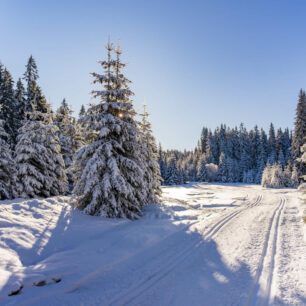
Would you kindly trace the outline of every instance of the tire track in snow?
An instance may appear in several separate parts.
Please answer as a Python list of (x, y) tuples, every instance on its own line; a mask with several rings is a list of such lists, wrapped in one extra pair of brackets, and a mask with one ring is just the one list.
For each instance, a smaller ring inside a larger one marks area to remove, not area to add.
[(120, 294), (111, 300), (107, 305), (125, 305), (130, 303), (134, 300), (139, 297), (150, 289), (154, 287), (158, 282), (166, 277), (172, 273), (179, 264), (186, 260), (189, 256), (195, 252), (198, 247), (209, 240), (215, 235), (227, 224), (231, 221), (237, 216), (244, 211), (259, 205), (262, 200), (263, 196), (259, 195), (254, 202), (247, 205), (243, 208), (238, 211), (233, 212), (224, 217), (216, 223), (205, 233), (203, 237), (199, 238), (190, 246), (186, 247), (183, 251), (176, 254), (176, 256), (169, 256), (163, 263), (162, 267), (139, 282), (135, 285), (130, 287), (125, 292)]
[(274, 211), (269, 223), (263, 248), (258, 267), (254, 282), (248, 299), (247, 306), (262, 305), (268, 305), (269, 303), (273, 278), (277, 245), (280, 217), (286, 202), (286, 198), (281, 198), (280, 203)]

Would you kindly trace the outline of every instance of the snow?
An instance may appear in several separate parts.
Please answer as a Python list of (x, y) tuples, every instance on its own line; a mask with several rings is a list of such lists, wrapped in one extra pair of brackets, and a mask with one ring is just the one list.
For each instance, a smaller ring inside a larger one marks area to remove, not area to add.
[[(146, 206), (140, 220), (110, 219), (85, 215), (72, 207), (70, 197), (61, 196), (44, 199), (0, 201), (0, 305), (6, 305), (172, 305), (255, 305), (267, 303), (274, 305), (301, 305), (306, 303), (306, 243), (304, 235), (305, 227), (302, 220), (303, 206), (295, 189), (267, 189), (256, 185), (191, 183), (185, 186), (163, 187), (163, 204)], [(19, 294), (7, 296), (13, 292), (20, 290)]]

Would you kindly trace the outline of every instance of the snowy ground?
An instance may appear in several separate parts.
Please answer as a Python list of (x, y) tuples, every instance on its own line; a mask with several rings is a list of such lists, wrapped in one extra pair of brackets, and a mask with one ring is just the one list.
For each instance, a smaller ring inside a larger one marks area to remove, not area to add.
[[(143, 218), (137, 221), (103, 219), (84, 215), (69, 205), (69, 197), (57, 197), (41, 200), (17, 200), (0, 202), (0, 305), (8, 305), (263, 305), (269, 303), (275, 305), (306, 305), (306, 245), (304, 235), (305, 227), (301, 218), (303, 208), (296, 191), (292, 189), (266, 189), (253, 185), (191, 184), (184, 187), (164, 187), (164, 204), (146, 207)], [(18, 295), (7, 296), (22, 287)]]

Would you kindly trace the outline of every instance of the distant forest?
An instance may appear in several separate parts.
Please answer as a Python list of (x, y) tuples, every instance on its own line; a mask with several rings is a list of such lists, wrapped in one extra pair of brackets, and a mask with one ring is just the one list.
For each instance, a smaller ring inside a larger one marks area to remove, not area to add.
[(296, 115), (295, 129), (293, 133), (287, 127), (284, 131), (279, 127), (276, 132), (274, 125), (271, 122), (268, 134), (261, 128), (260, 130), (257, 125), (252, 129), (248, 131), (242, 122), (239, 127), (229, 128), (223, 123), (213, 131), (205, 127), (203, 127), (198, 145), (193, 151), (185, 151), (171, 150), (163, 151), (161, 145), (159, 147), (159, 163), (164, 185), (169, 185), (182, 184), (188, 181), (213, 182), (211, 181), (224, 182), (239, 182), (261, 184), (263, 177), (264, 168), (272, 169), (268, 181), (273, 179), (275, 183), (267, 184), (269, 185), (293, 187), (297, 186), (302, 174), (305, 174), (305, 165), (299, 160), (303, 152), (302, 146), (305, 142), (306, 128), (306, 103), (305, 92), (301, 89), (299, 97)]

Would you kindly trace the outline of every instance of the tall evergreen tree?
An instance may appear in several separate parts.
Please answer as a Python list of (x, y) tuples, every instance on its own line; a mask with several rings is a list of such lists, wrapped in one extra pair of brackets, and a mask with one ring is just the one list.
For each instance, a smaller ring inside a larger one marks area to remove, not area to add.
[(18, 111), (18, 106), (15, 98), (13, 85), (14, 83), (11, 75), (8, 70), (4, 68), (0, 88), (1, 93), (0, 106), (1, 107), (0, 114), (0, 119), (4, 121), (4, 126), (3, 126), (5, 130), (8, 135), (8, 143), (13, 147), (16, 141), (18, 127), (18, 120), (16, 114)]
[(16, 90), (14, 90), (13, 85), (14, 83), (11, 75), (7, 69), (0, 63), (0, 119), (3, 120), (3, 127), (7, 134), (7, 141), (13, 149), (17, 140), (18, 129), (21, 127), (23, 118), (24, 110), (24, 88), (20, 78), (16, 85)]
[(221, 124), (218, 137), (219, 147), (219, 151), (221, 155), (222, 151), (225, 155), (226, 156), (228, 156), (227, 138), (226, 135), (226, 126), (225, 124)]
[(18, 142), (16, 146), (16, 157), (19, 186), (19, 193), (25, 197), (37, 197), (35, 196), (46, 197), (54, 196), (65, 193), (67, 186), (67, 180), (64, 169), (64, 164), (60, 150), (59, 141), (56, 135), (57, 127), (53, 124), (50, 111), (43, 113), (39, 112), (33, 107), (31, 112), (26, 114), (26, 119), (22, 127), (19, 129)]
[(73, 187), (73, 176), (71, 167), (73, 162), (73, 157), (78, 150), (84, 145), (83, 137), (81, 129), (72, 115), (72, 111), (64, 98), (61, 105), (57, 110), (54, 116), (54, 122), (58, 129), (58, 134), (61, 151), (64, 160), (67, 178), (68, 178), (69, 190), (71, 191)]
[[(6, 89), (4, 88), (6, 88), (5, 83), (5, 68), (1, 62), (0, 63), (0, 112), (3, 106), (4, 96), (4, 94)], [(2, 122), (2, 126), (4, 123), (5, 122)]]
[(24, 79), (26, 83), (26, 92), (25, 111), (29, 112), (33, 110), (32, 107), (37, 105), (36, 104), (37, 83), (38, 82), (36, 82), (38, 78), (38, 71), (36, 63), (36, 62), (31, 54), (26, 66), (26, 70), (24, 74)]
[(285, 167), (286, 164), (285, 159), (283, 152), (282, 148), (281, 150), (280, 148), (278, 155), (278, 163), (283, 167)]
[(79, 114), (79, 116), (80, 118), (84, 116), (86, 112), (84, 105), (82, 103), (81, 108)]
[(3, 94), (4, 78), (4, 67), (0, 61), (0, 101), (2, 100)]
[(206, 160), (204, 153), (200, 158), (197, 165), (197, 180), (201, 182), (203, 182), (207, 181), (208, 178), (207, 177)]
[(263, 156), (259, 161), (257, 172), (256, 174), (254, 183), (259, 184), (261, 183), (262, 179), (262, 175), (265, 168), (265, 162), (263, 158)]
[(161, 182), (160, 170), (158, 162), (158, 155), (156, 143), (155, 139), (152, 133), (151, 124), (148, 118), (149, 115), (144, 104), (144, 109), (141, 115), (142, 119), (140, 123), (140, 132), (141, 130), (140, 139), (140, 144), (142, 148), (142, 154), (144, 166), (144, 178), (146, 182), (147, 192), (148, 198), (148, 202), (153, 203), (157, 203), (161, 195), (161, 190), (160, 186)]
[(12, 157), (12, 153), (10, 148), (6, 140), (9, 136), (5, 131), (3, 127), (4, 122), (0, 119), (0, 200), (10, 199), (17, 196), (16, 187), (16, 167), (14, 159)]
[(251, 159), (250, 153), (249, 140), (249, 135), (243, 123), (241, 123), (239, 129), (239, 138), (240, 158), (240, 171), (241, 169), (240, 179), (242, 182), (243, 178), (243, 174), (247, 172), (250, 168), (251, 166), (251, 162), (250, 157)]
[(28, 112), (33, 112), (34, 110), (39, 112), (46, 113), (48, 112), (48, 104), (45, 97), (44, 96), (40, 87), (38, 86), (37, 81), (39, 76), (38, 75), (38, 71), (36, 63), (36, 62), (31, 54), (26, 66), (26, 70), (24, 74), (24, 79), (26, 83), (26, 91), (25, 108), (25, 112), (30, 113)]
[(16, 102), (17, 106), (17, 110), (15, 115), (17, 119), (17, 132), (22, 125), (22, 121), (24, 120), (25, 104), (25, 89), (21, 79), (19, 78), (16, 84), (15, 97)]
[(209, 132), (208, 139), (208, 148), (206, 149), (206, 153), (211, 163), (218, 164), (219, 159), (219, 155), (218, 146), (216, 139), (216, 132), (215, 130), (214, 134), (211, 132)]
[(176, 185), (181, 184), (181, 176), (179, 170), (177, 169), (177, 165), (175, 156), (173, 155), (172, 154), (169, 158), (167, 165), (167, 170), (165, 180), (165, 184), (168, 185)]
[(269, 132), (269, 147), (268, 156), (270, 164), (273, 164), (277, 159), (276, 145), (276, 141), (274, 125), (271, 122)]
[(289, 159), (291, 159), (291, 142), (290, 133), (288, 128), (286, 128), (283, 134), (282, 140), (283, 150), (286, 164), (287, 162), (288, 164)]
[(305, 174), (306, 173), (306, 169), (304, 164), (299, 161), (300, 158), (302, 154), (300, 150), (300, 149), (306, 142), (306, 96), (305, 92), (306, 91), (300, 90), (299, 98), (296, 111), (295, 123), (295, 127), (293, 136), (292, 145), (292, 152), (299, 175)]
[(141, 208), (146, 202), (148, 197), (146, 193), (143, 164), (138, 141), (139, 131), (134, 118), (136, 114), (130, 97), (134, 94), (129, 88), (130, 81), (120, 71), (126, 66), (120, 60), (121, 51), (118, 47), (115, 51), (117, 59), (112, 59), (111, 55), (113, 50), (112, 44), (108, 43), (106, 47), (107, 51), (107, 60), (99, 62), (104, 70), (104, 74), (92, 73), (95, 84), (100, 84), (104, 88), (92, 91), (93, 97), (99, 98), (98, 104), (90, 106), (85, 115), (79, 120), (85, 123), (88, 129), (87, 140), (87, 145), (80, 149), (76, 156), (75, 166), (76, 184), (73, 192), (79, 197), (76, 205), (87, 214), (111, 217), (118, 217), (137, 218), (141, 213)]
[[(300, 149), (300, 150), (302, 154), (300, 158), (299, 157), (298, 162), (304, 163), (303, 164), (303, 166), (306, 167), (306, 142)], [(306, 180), (306, 172), (304, 172), (301, 177), (305, 182)]]
[(84, 105), (81, 105), (81, 108), (79, 114), (79, 119), (76, 124), (76, 126), (78, 130), (82, 140), (83, 144), (87, 143), (86, 142), (85, 140), (86, 128), (85, 122), (81, 122), (82, 116), (83, 118), (86, 113), (86, 111)]
[(209, 139), (208, 138), (209, 132), (207, 128), (203, 127), (201, 135), (200, 144), (202, 153), (206, 153), (208, 145), (208, 144)]
[(54, 116), (54, 123), (58, 126), (61, 124), (64, 119), (64, 118), (69, 117), (72, 121), (72, 116), (71, 116), (73, 112), (70, 108), (65, 98), (64, 98), (61, 103), (60, 107), (56, 110), (56, 112)]
[(164, 184), (164, 180), (166, 176), (166, 171), (167, 171), (166, 167), (166, 163), (164, 159), (164, 156), (162, 148), (161, 143), (159, 143), (158, 150), (158, 161), (160, 169), (160, 172), (162, 180), (162, 184)]

